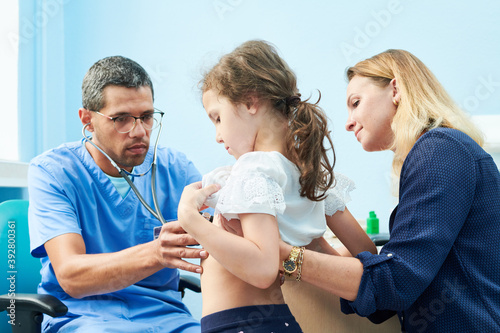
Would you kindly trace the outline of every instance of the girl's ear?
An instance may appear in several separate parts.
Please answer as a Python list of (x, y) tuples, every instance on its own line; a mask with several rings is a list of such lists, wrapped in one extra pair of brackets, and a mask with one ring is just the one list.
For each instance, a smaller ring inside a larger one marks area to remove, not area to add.
[(79, 111), (79, 116), (83, 125), (89, 124), (89, 125), (86, 130), (90, 131), (88, 132), (93, 132), (93, 126), (91, 122), (92, 118), (91, 115), (91, 111), (88, 110), (84, 108), (80, 108)]
[(245, 104), (244, 104), (248, 112), (253, 115), (256, 114), (260, 106), (260, 102), (258, 98), (256, 96), (252, 95), (251, 95), (247, 97), (247, 100)]
[(396, 80), (396, 78), (395, 78), (391, 80), (389, 86), (390, 84), (392, 96), (392, 100), (394, 101), (394, 104), (399, 104), (401, 96), (400, 97), (400, 92), (398, 84)]

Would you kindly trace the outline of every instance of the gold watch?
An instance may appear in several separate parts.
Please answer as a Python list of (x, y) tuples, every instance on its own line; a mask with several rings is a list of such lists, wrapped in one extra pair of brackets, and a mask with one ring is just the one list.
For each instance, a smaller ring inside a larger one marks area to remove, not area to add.
[(289, 276), (297, 270), (297, 263), (300, 252), (300, 248), (295, 246), (292, 249), (290, 254), (288, 258), (284, 261), (283, 262), (283, 266), (285, 273)]

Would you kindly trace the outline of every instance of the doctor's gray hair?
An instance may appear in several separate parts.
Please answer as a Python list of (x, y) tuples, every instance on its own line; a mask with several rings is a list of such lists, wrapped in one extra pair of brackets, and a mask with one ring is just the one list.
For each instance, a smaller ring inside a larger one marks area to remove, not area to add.
[(103, 95), (104, 88), (108, 86), (117, 86), (129, 88), (139, 88), (145, 86), (150, 87), (153, 98), (154, 99), (153, 85), (150, 77), (143, 67), (136, 62), (128, 58), (121, 56), (110, 56), (102, 59), (96, 62), (87, 72), (84, 77), (82, 85), (82, 104), (83, 108), (93, 111), (98, 111), (105, 106), (105, 102)]

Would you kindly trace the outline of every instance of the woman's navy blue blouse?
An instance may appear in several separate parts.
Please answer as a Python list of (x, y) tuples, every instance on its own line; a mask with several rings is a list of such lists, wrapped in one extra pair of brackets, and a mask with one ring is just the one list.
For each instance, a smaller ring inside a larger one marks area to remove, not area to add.
[(410, 332), (500, 332), (500, 173), (491, 156), (487, 153), (467, 135), (454, 129), (439, 128), (430, 131), (421, 136), (408, 155), (403, 165), (400, 180), (399, 203), (390, 218), (390, 239), (377, 256), (364, 251), (357, 256), (364, 265), (364, 271), (356, 300), (352, 302), (341, 300), (343, 313), (356, 313), (362, 316), (368, 316), (373, 322), (380, 322), (397, 312), (402, 323), (402, 331)]

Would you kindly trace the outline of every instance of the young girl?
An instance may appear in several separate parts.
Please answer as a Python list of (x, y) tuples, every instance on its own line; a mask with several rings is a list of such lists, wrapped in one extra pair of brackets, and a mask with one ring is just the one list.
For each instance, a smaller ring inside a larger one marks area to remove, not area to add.
[[(305, 245), (322, 236), (327, 224), (353, 255), (367, 250), (376, 254), (376, 248), (345, 207), (345, 201), (353, 185), (346, 177), (335, 176), (328, 155), (329, 148), (333, 149), (325, 115), (318, 105), (301, 100), (294, 74), (272, 46), (263, 41), (249, 41), (223, 57), (217, 65), (207, 73), (202, 82), (203, 104), (209, 117), (216, 128), (216, 138), (237, 161), (233, 166), (216, 169), (204, 178), (204, 184), (196, 183), (185, 188), (179, 206), (178, 217), (182, 227), (198, 241), (211, 255), (202, 264), (203, 316), (201, 323), (203, 332), (301, 332), (300, 327), (284, 302), (280, 287), (279, 270), (289, 274), (296, 272), (299, 281)], [(279, 259), (279, 238), (294, 246), (289, 258), (282, 263)], [(207, 205), (215, 206), (218, 218), (212, 224), (197, 213)]]

